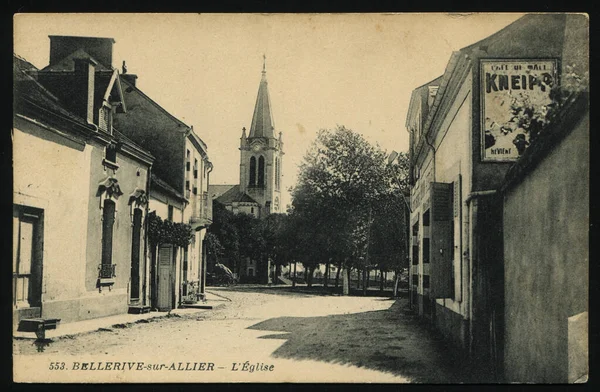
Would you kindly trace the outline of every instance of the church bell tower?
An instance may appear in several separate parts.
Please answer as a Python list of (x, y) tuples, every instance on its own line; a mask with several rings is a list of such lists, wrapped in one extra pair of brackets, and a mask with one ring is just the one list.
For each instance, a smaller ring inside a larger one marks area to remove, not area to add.
[(240, 190), (248, 195), (260, 204), (260, 216), (263, 217), (271, 213), (282, 213), (281, 198), (281, 178), (283, 149), (282, 132), (276, 133), (273, 120), (266, 76), (266, 56), (263, 55), (263, 70), (249, 133), (246, 135), (246, 128), (243, 128), (240, 144), (241, 157), (240, 166)]

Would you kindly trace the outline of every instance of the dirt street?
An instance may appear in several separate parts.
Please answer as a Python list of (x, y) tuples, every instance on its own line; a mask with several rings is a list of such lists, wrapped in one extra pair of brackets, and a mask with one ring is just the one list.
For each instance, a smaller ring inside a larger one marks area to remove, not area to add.
[(330, 296), (291, 292), (289, 288), (239, 287), (232, 288), (208, 288), (211, 292), (223, 297), (223, 305), (216, 309), (178, 317), (170, 317), (124, 325), (116, 325), (108, 329), (54, 340), (43, 352), (38, 352), (31, 340), (13, 340), (14, 362), (19, 362), (43, 382), (49, 380), (105, 382), (219, 382), (298, 382), (449, 383), (467, 381), (451, 367), (458, 360), (415, 317), (405, 312), (406, 300), (392, 300), (387, 298)]

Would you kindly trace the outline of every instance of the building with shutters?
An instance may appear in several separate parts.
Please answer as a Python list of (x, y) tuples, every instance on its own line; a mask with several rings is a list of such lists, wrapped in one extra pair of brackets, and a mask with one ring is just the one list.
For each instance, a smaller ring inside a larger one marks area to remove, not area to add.
[(160, 310), (169, 310), (180, 306), (185, 302), (196, 302), (203, 297), (206, 280), (206, 256), (204, 240), (207, 229), (212, 222), (212, 200), (209, 196), (208, 191), (210, 176), (213, 166), (209, 159), (207, 146), (194, 129), (171, 114), (141, 90), (137, 84), (138, 75), (126, 73), (125, 67), (123, 73), (123, 90), (124, 100), (131, 110), (115, 115), (115, 123), (128, 137), (142, 145), (156, 157), (152, 172), (150, 191), (150, 212), (155, 212), (161, 219), (189, 226), (194, 234), (188, 246), (183, 247), (165, 243), (152, 247), (149, 253), (151, 269), (151, 281), (153, 285), (151, 307)]
[[(415, 310), (434, 325), (451, 342), (484, 370), (485, 381), (500, 380), (504, 374), (505, 326), (514, 323), (512, 310), (520, 305), (511, 302), (511, 309), (505, 307), (505, 249), (507, 237), (503, 232), (503, 198), (499, 191), (511, 166), (521, 158), (532, 141), (529, 133), (514, 125), (510, 109), (514, 98), (527, 97), (538, 106), (551, 104), (550, 92), (559, 84), (564, 51), (572, 31), (570, 16), (554, 14), (525, 16), (493, 35), (452, 54), (443, 75), (415, 89), (412, 94), (406, 124), (410, 137), (411, 220), (412, 248), (410, 254), (410, 302)], [(523, 294), (516, 302), (525, 302), (529, 288), (521, 282), (511, 288)], [(514, 214), (511, 224), (524, 228), (530, 223)]]
[[(13, 60), (14, 89), (13, 144), (14, 179), (13, 202), (13, 323), (30, 318), (56, 318), (69, 322), (125, 313), (132, 307), (147, 305), (149, 288), (144, 221), (147, 214), (148, 176), (154, 159), (150, 153), (133, 142), (113, 126), (114, 114), (128, 110), (123, 100), (121, 80), (118, 71), (110, 67), (110, 53), (105, 49), (113, 43), (110, 39), (86, 38), (73, 39), (50, 35), (50, 64), (41, 70), (16, 55)], [(84, 41), (90, 44), (90, 51), (84, 51), (79, 45)]]
[[(277, 136), (273, 119), (266, 75), (266, 63), (263, 63), (263, 69), (249, 133), (243, 127), (240, 142), (240, 183), (235, 185), (211, 185), (209, 192), (216, 202), (224, 205), (226, 209), (235, 213), (244, 213), (252, 215), (258, 218), (263, 218), (272, 213), (282, 213), (281, 198), (282, 159), (284, 154), (283, 150), (282, 131)], [(274, 272), (274, 268), (268, 260), (266, 265), (262, 265), (258, 261), (247, 258), (240, 268), (239, 275), (240, 281), (270, 283)]]

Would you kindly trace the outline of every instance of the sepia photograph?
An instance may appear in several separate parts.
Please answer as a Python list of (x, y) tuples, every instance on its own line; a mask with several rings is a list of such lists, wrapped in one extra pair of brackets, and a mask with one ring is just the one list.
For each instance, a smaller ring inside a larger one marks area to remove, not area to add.
[(218, 383), (569, 384), (589, 382), (589, 248), (590, 242), (589, 15), (576, 13), (18, 13), (13, 15), (12, 236), (12, 376), (15, 383)]

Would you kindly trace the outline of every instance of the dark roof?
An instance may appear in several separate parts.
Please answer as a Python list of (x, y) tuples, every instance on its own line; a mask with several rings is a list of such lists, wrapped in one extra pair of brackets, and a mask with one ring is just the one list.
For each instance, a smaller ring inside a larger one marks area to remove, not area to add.
[[(154, 106), (159, 109), (159, 111), (175, 122), (177, 124), (188, 129), (192, 128), (191, 127), (176, 117), (155, 101), (147, 95), (129, 80), (125, 78), (121, 77), (120, 80), (123, 85), (124, 89), (127, 88), (129, 93), (129, 88), (132, 91), (136, 91), (141, 97)], [(204, 142), (196, 135), (200, 140), (204, 145)]]
[(91, 55), (84, 50), (80, 48), (70, 54), (62, 59), (58, 62), (54, 64), (49, 65), (43, 68), (42, 71), (53, 72), (70, 71), (74, 71), (74, 59), (80, 59), (84, 58), (93, 60), (96, 64), (96, 71), (113, 71), (112, 67), (108, 67), (103, 64)]
[(87, 122), (81, 117), (68, 110), (58, 98), (49, 91), (36, 80), (36, 76), (37, 68), (25, 60), (15, 55), (14, 54), (13, 59), (14, 91), (15, 105), (15, 111), (18, 112), (23, 109), (23, 104), (27, 103), (35, 106), (43, 111), (53, 113), (72, 121), (81, 125), (88, 126)]
[(244, 192), (240, 191), (240, 185), (235, 185), (230, 189), (220, 196), (215, 199), (222, 204), (228, 205), (234, 203), (234, 202), (253, 203), (258, 205), (258, 202)]
[(169, 193), (183, 200), (185, 200), (183, 194), (161, 179), (153, 173), (151, 175), (151, 188), (155, 186), (156, 186)]
[(211, 198), (215, 198), (220, 196), (229, 190), (233, 187), (237, 185), (234, 184), (209, 184), (208, 187), (208, 191), (210, 195)]

